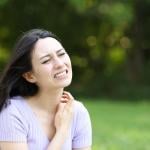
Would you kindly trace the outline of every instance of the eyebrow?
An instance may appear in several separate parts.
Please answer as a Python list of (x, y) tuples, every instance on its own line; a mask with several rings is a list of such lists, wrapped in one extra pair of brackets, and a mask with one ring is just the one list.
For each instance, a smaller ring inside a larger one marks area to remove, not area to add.
[[(40, 60), (46, 57), (49, 57), (50, 55), (51, 54), (46, 54), (48, 55), (45, 55), (41, 57), (40, 56)], [(65, 49), (60, 49), (55, 52), (58, 53), (63, 50)]]

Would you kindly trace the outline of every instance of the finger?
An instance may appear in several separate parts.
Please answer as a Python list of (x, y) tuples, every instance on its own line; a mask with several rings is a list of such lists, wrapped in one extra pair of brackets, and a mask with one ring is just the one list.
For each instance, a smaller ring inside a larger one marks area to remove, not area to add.
[(74, 98), (69, 92), (65, 91), (63, 93), (64, 96), (67, 96), (69, 100), (74, 100)]
[(62, 97), (60, 101), (60, 102), (65, 103), (69, 102), (68, 101), (68, 100), (69, 99), (65, 98)]
[(65, 110), (69, 113), (69, 112), (73, 112), (73, 101), (71, 100), (67, 102), (64, 109)]
[(62, 101), (66, 102), (68, 105), (72, 105), (71, 104), (73, 100), (67, 95), (67, 96), (64, 97), (66, 98), (62, 98)]
[(63, 93), (62, 98), (68, 98), (68, 95), (64, 94)]
[(65, 109), (69, 110), (67, 111), (72, 111), (73, 109), (73, 102), (74, 98), (73, 97), (69, 92), (65, 91), (63, 92), (63, 96), (64, 94), (66, 98), (67, 96), (68, 102), (66, 104)]
[(59, 103), (58, 106), (57, 112), (63, 112), (64, 110), (64, 108), (66, 104), (64, 103)]
[(65, 108), (70, 109), (72, 109), (73, 105), (73, 99), (71, 99), (67, 101)]

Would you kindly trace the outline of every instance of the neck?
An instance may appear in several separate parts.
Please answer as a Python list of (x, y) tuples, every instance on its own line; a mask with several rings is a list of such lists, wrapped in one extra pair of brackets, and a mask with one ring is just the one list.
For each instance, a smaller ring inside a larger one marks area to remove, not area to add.
[(43, 111), (45, 111), (49, 113), (55, 113), (57, 108), (57, 106), (59, 103), (61, 99), (63, 91), (63, 89), (56, 89), (58, 90), (44, 91), (39, 91), (37, 95), (34, 96), (29, 98), (29, 102), (33, 107), (37, 107), (39, 109)]

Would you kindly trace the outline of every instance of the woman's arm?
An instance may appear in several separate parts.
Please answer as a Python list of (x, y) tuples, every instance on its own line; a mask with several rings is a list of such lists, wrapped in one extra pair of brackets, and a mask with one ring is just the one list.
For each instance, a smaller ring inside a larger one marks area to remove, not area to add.
[(65, 91), (62, 97), (61, 103), (58, 105), (58, 109), (56, 114), (55, 117), (55, 122), (54, 122), (56, 130), (56, 133), (53, 138), (47, 150), (61, 150), (66, 138), (67, 138), (68, 133), (68, 129), (70, 126), (73, 114), (73, 99), (74, 99), (70, 93), (66, 92)]
[(0, 150), (28, 150), (28, 147), (26, 143), (10, 142), (0, 142)]

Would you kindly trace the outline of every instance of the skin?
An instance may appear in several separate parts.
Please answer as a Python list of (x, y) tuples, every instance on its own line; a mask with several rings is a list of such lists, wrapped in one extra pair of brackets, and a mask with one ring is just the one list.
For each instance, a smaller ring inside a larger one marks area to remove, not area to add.
[[(71, 123), (72, 118), (73, 114), (73, 106), (75, 102), (73, 96), (68, 92), (64, 91), (64, 87), (68, 86), (71, 82), (72, 78), (72, 70), (70, 58), (63, 47), (57, 40), (53, 38), (48, 37), (43, 39), (39, 39), (35, 45), (32, 54), (32, 63), (33, 69), (30, 71), (23, 74), (23, 77), (29, 82), (37, 84), (39, 88), (39, 92), (35, 96), (29, 97), (25, 97), (28, 103), (35, 114), (45, 134), (51, 142), (46, 150), (61, 150), (62, 146), (64, 143), (68, 133), (68, 129)], [(27, 143), (7, 142), (0, 142), (0, 146), (1, 150), (15, 150), (17, 149), (28, 150)], [(78, 149), (72, 149), (75, 150), (91, 150), (91, 148), (89, 147)]]

